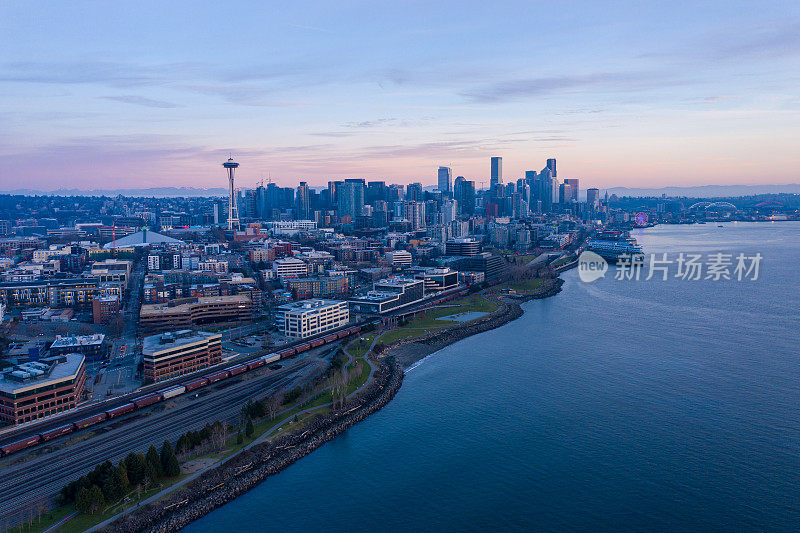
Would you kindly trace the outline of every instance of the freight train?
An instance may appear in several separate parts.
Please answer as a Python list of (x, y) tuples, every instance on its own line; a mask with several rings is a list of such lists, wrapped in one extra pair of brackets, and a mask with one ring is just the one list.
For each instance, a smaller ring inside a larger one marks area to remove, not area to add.
[[(147, 394), (132, 400), (125, 404), (88, 417), (73, 423), (61, 426), (0, 447), (0, 455), (5, 456), (29, 448), (56, 438), (132, 412), (178, 396), (243, 373), (257, 369), (268, 364), (306, 351), (351, 335), (359, 334), (362, 330), (362, 326), (354, 326), (319, 339), (314, 340), (257, 358), (247, 363), (241, 363), (201, 378), (192, 379), (180, 385), (168, 387), (160, 391)], [(373, 325), (379, 325), (377, 320)]]

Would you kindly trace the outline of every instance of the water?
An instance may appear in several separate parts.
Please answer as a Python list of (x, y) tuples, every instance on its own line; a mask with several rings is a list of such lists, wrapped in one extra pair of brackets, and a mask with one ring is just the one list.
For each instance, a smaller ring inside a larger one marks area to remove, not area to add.
[(800, 223), (665, 226), (640, 230), (636, 236), (647, 252), (760, 252), (764, 257), (758, 282), (616, 281), (609, 276), (590, 285), (579, 282), (575, 270), (565, 275), (564, 291), (554, 298), (526, 303), (524, 317), (493, 331), (468, 338), (429, 357), (410, 371), (400, 392), (386, 408), (240, 498), (186, 528), (187, 532), (283, 530), (287, 531), (530, 530), (558, 531), (639, 530), (685, 531), (800, 530), (800, 333), (800, 274)]

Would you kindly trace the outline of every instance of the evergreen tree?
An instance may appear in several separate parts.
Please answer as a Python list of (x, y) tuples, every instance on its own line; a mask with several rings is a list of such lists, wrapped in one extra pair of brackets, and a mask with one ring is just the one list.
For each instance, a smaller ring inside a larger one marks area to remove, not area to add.
[(121, 480), (126, 490), (130, 487), (130, 484), (127, 473), (127, 468), (124, 459), (118, 463), (117, 469), (120, 473)]
[(104, 499), (110, 503), (118, 501), (123, 497), (126, 491), (127, 487), (123, 479), (123, 474), (119, 468), (112, 468), (102, 488)]
[(161, 459), (159, 453), (153, 444), (151, 445), (147, 452), (146, 456), (146, 460), (149, 466), (152, 467), (153, 472), (155, 476), (154, 482), (158, 477), (159, 479), (163, 474), (163, 469), (161, 463)]
[(162, 475), (160, 471), (160, 467), (158, 470), (154, 465), (154, 464), (148, 461), (146, 464), (146, 478), (150, 484), (154, 484), (158, 482), (159, 479)]
[(95, 485), (93, 485), (90, 490), (89, 496), (90, 504), (89, 510), (90, 514), (94, 514), (100, 511), (104, 507), (105, 503), (103, 493), (99, 487)]
[(248, 438), (252, 436), (254, 432), (254, 427), (251, 419), (248, 418), (245, 430), (245, 433)]
[(176, 456), (173, 454), (170, 458), (168, 464), (167, 475), (170, 477), (174, 477), (180, 475), (180, 467)]
[(240, 429), (237, 432), (236, 443), (238, 444), (242, 444), (244, 439)]
[[(160, 455), (161, 464), (163, 473), (166, 474), (168, 470), (169, 463), (170, 457), (175, 456), (175, 452), (169, 440), (165, 440), (161, 448)], [(183, 436), (180, 437), (183, 438)]]
[(145, 478), (147, 474), (146, 467), (146, 462), (143, 455), (132, 452), (125, 459), (127, 474), (130, 485), (134, 486), (140, 484)]
[(90, 497), (90, 492), (89, 488), (85, 487), (80, 487), (76, 494), (75, 503), (76, 509), (80, 512), (85, 514), (89, 514), (91, 505)]

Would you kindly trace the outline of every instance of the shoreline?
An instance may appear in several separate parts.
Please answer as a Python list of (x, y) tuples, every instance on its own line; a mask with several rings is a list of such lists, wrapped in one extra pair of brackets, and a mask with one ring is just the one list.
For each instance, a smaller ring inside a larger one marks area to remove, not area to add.
[(525, 314), (520, 304), (535, 299), (543, 299), (560, 293), (564, 280), (557, 277), (545, 281), (545, 285), (533, 294), (501, 295), (494, 290), (488, 289), (481, 294), (498, 305), (498, 309), (489, 315), (467, 323), (455, 324), (413, 339), (404, 339), (387, 346), (383, 355), (379, 358), (372, 382), (340, 409), (314, 419), (309, 427), (271, 442), (261, 443), (241, 453), (218, 467), (208, 470), (179, 490), (130, 514), (125, 514), (98, 530), (105, 532), (140, 533), (149, 532), (168, 533), (177, 531), (256, 487), (263, 482), (387, 405), (401, 388), (406, 369), (429, 355), (465, 338), (499, 327)]
[(393, 358), (379, 361), (374, 380), (366, 389), (347, 402), (341, 409), (317, 418), (301, 433), (288, 435), (274, 441), (260, 444), (240, 454), (220, 467), (212, 469), (204, 473), (181, 490), (145, 507), (133, 514), (125, 515), (104, 527), (100, 531), (131, 533), (157, 532), (164, 533), (177, 531), (245, 493), (334, 438), (388, 404), (402, 385), (404, 372)]
[(386, 346), (385, 351), (386, 357), (394, 357), (402, 367), (406, 370), (429, 355), (465, 338), (499, 327), (520, 317), (524, 312), (519, 304), (536, 299), (541, 299), (553, 296), (559, 293), (564, 282), (559, 276), (551, 280), (547, 280), (549, 284), (536, 292), (531, 294), (507, 295), (500, 295), (494, 292), (484, 296), (498, 305), (498, 310), (485, 317), (470, 322), (455, 324), (412, 339), (403, 339)]

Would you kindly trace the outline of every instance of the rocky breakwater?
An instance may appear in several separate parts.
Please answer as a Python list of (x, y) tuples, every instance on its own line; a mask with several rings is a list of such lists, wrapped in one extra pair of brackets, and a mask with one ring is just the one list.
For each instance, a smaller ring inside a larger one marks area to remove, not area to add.
[(339, 409), (318, 417), (309, 424), (296, 432), (267, 443), (259, 444), (241, 453), (221, 466), (205, 473), (182, 489), (163, 500), (151, 504), (131, 515), (124, 516), (107, 526), (102, 531), (119, 533), (174, 532), (248, 491), (272, 475), (277, 473), (383, 407), (392, 399), (402, 384), (403, 371), (393, 358), (386, 358), (379, 362), (371, 382)]

